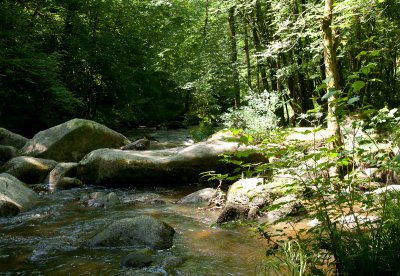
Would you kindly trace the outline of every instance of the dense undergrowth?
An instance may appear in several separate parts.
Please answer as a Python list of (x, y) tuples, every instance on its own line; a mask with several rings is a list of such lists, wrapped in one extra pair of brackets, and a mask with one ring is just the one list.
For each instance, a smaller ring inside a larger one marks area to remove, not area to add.
[[(241, 142), (247, 144), (256, 142), (260, 150), (270, 159), (268, 163), (251, 164), (239, 163), (242, 169), (235, 172), (243, 177), (262, 176), (268, 180), (278, 174), (291, 175), (293, 180), (287, 189), (288, 193), (298, 192), (307, 211), (306, 216), (285, 218), (287, 225), (294, 225), (300, 220), (309, 222), (305, 229), (295, 229), (289, 237), (283, 230), (279, 233), (269, 233), (269, 223), (257, 224), (256, 229), (274, 244), (274, 250), (268, 250), (265, 267), (265, 275), (352, 275), (398, 275), (400, 268), (400, 194), (396, 190), (397, 174), (400, 170), (399, 140), (397, 109), (384, 109), (377, 111), (365, 110), (357, 115), (349, 116), (338, 116), (344, 142), (343, 146), (335, 146), (337, 137), (330, 135), (319, 120), (322, 117), (314, 112), (302, 118), (312, 120), (316, 127), (303, 129), (299, 132), (277, 129), (269, 132), (267, 137), (256, 136), (236, 130), (236, 134), (241, 133)], [(226, 161), (232, 161), (229, 156), (225, 156)], [(270, 210), (277, 207), (270, 205)]]

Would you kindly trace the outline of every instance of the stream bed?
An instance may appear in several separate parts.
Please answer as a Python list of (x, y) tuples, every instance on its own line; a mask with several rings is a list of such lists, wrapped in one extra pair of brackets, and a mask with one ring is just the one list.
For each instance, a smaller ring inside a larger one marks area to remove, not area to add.
[[(204, 205), (188, 204), (174, 204), (175, 201), (196, 188), (177, 189), (155, 188), (144, 190), (133, 189), (129, 190), (105, 190), (93, 187), (86, 188), (52, 192), (42, 192), (40, 204), (33, 209), (14, 217), (0, 219), (0, 275), (6, 275), (200, 275), (262, 275), (265, 252), (265, 240), (252, 234), (247, 227), (232, 227), (225, 229), (214, 225), (217, 212), (203, 209)], [(145, 269), (131, 270), (121, 267), (120, 262), (123, 257), (129, 254), (132, 248), (115, 248), (95, 249), (82, 246), (85, 241), (114, 220), (136, 216), (143, 214), (150, 215), (164, 221), (172, 226), (176, 231), (173, 248), (157, 251), (156, 255), (160, 261)], [(81, 204), (79, 200), (84, 195), (95, 191), (116, 192), (123, 204), (110, 208), (89, 207)], [(161, 261), (169, 256), (180, 257), (185, 261), (173, 270), (173, 274), (162, 266)]]
[[(133, 188), (129, 189), (105, 189), (101, 187), (87, 186), (83, 188), (68, 190), (51, 191), (46, 184), (36, 185), (35, 189), (40, 195), (40, 202), (33, 209), (13, 217), (0, 218), (0, 275), (264, 275), (263, 265), (267, 244), (266, 240), (251, 232), (248, 227), (232, 226), (225, 228), (214, 225), (219, 211), (211, 211), (198, 204), (174, 204), (177, 200), (190, 193), (203, 188), (197, 185), (182, 187), (178, 182), (176, 187), (168, 188), (151, 187), (146, 189)], [(143, 214), (155, 217), (171, 225), (176, 230), (172, 248), (156, 251), (156, 260), (150, 267), (139, 269), (129, 269), (121, 266), (121, 260), (136, 248), (129, 247), (119, 248), (90, 248), (83, 246), (86, 241), (115, 220), (132, 217)], [(157, 131), (153, 129), (138, 129), (126, 135), (133, 141), (146, 135), (163, 146), (181, 148), (192, 144), (188, 130), (166, 131)], [(116, 192), (121, 204), (108, 208), (87, 206), (82, 199), (94, 192)], [(172, 269), (166, 268), (162, 261), (169, 257), (178, 257), (184, 261)]]

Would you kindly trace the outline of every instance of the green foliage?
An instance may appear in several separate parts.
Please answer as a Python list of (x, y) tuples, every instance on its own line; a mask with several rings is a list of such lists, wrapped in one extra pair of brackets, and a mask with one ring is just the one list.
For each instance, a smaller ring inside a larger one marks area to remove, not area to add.
[(310, 263), (316, 263), (311, 258), (316, 256), (310, 256), (306, 255), (309, 254), (308, 250), (304, 249), (304, 244), (303, 244), (296, 240), (289, 240), (282, 243), (282, 245), (278, 248), (278, 252), (274, 253), (275, 258), (266, 261), (265, 266), (267, 276), (268, 275), (280, 275), (284, 271), (286, 275), (299, 276), (308, 275), (309, 273), (308, 268), (309, 270)]
[(190, 131), (190, 133), (192, 137), (195, 141), (202, 141), (206, 139), (211, 135), (216, 132), (216, 130), (210, 118), (203, 118), (203, 119), (199, 124), (199, 125)]
[[(295, 168), (292, 172), (302, 184), (305, 191), (310, 191), (306, 208), (310, 219), (318, 219), (319, 224), (308, 231), (306, 235), (297, 234), (296, 238), (302, 249), (306, 251), (301, 253), (315, 261), (307, 263), (307, 273), (315, 273), (323, 267), (327, 270), (333, 267), (333, 273), (341, 275), (394, 275), (399, 269), (399, 235), (400, 223), (398, 213), (400, 209), (397, 203), (399, 199), (399, 193), (386, 193), (378, 201), (377, 196), (364, 195), (358, 190), (359, 185), (365, 184), (365, 180), (358, 179), (357, 175), (351, 172), (359, 166), (363, 166), (360, 161), (356, 166), (356, 160), (368, 160), (369, 164), (379, 165), (382, 170), (388, 169), (393, 170), (397, 164), (391, 161), (390, 152), (379, 154), (373, 154), (371, 150), (365, 150), (368, 139), (372, 148), (377, 144), (368, 136), (357, 136), (357, 132), (361, 130), (362, 122), (353, 122), (351, 126), (352, 130), (346, 134), (345, 140), (355, 142), (344, 149), (340, 149), (333, 147), (316, 147), (307, 153), (299, 155), (297, 150), (289, 149), (283, 158), (292, 160), (288, 167)], [(388, 123), (386, 127), (397, 121), (393, 115), (395, 111), (381, 110), (376, 117), (382, 123)], [(292, 263), (292, 255), (279, 253), (277, 257), (283, 263)], [(335, 170), (348, 167), (349, 174), (342, 180)], [(301, 259), (296, 259), (296, 267), (302, 267)], [(299, 174), (299, 168), (305, 168), (305, 174)], [(277, 163), (278, 167), (283, 163)]]
[(242, 106), (237, 109), (231, 109), (226, 113), (221, 116), (224, 126), (228, 128), (242, 129), (248, 133), (255, 136), (259, 136), (277, 128), (279, 121), (275, 113), (280, 103), (276, 92), (269, 92), (265, 91), (262, 93), (251, 93), (244, 98), (245, 102)]
[[(375, 167), (389, 175), (386, 181), (394, 181), (390, 177), (393, 173), (400, 171), (400, 164), (398, 156), (398, 122), (397, 109), (384, 108), (377, 111), (372, 111), (368, 105), (353, 117), (345, 116), (358, 100), (357, 96), (350, 98), (337, 91), (335, 102), (345, 144), (337, 146), (334, 142), (337, 138), (331, 135), (321, 139), (322, 123), (320, 119), (321, 106), (302, 118), (318, 124), (316, 128), (301, 133), (309, 137), (306, 143), (299, 141), (286, 141), (287, 133), (280, 130), (270, 132), (268, 137), (259, 145), (259, 150), (272, 162), (259, 164), (235, 163), (243, 167), (235, 172), (250, 177), (256, 175), (266, 176), (267, 182), (274, 174), (283, 172), (292, 176), (294, 182), (289, 185), (301, 188), (289, 191), (302, 194), (307, 214), (304, 218), (308, 221), (319, 221), (316, 225), (307, 230), (303, 229), (294, 231), (293, 235), (289, 237), (270, 233), (268, 224), (260, 224), (257, 229), (266, 237), (278, 245), (278, 250), (269, 252), (276, 258), (269, 257), (266, 266), (267, 274), (287, 273), (291, 275), (321, 275), (327, 273), (342, 275), (395, 275), (400, 269), (400, 238), (399, 193), (386, 192), (380, 196), (364, 192), (373, 180), (360, 178), (359, 173), (366, 167)], [(243, 135), (242, 143), (247, 144), (253, 142), (252, 135)], [(224, 157), (227, 161), (236, 162), (234, 157)], [(280, 206), (269, 206), (269, 211)]]

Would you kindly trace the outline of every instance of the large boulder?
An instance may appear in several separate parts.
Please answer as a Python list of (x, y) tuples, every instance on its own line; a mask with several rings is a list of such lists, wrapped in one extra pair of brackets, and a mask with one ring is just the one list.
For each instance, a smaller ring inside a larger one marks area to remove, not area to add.
[(132, 246), (139, 247), (149, 247), (157, 250), (170, 248), (172, 246), (173, 238), (175, 231), (172, 227), (165, 223), (150, 216), (143, 215), (138, 217), (122, 219), (114, 222), (90, 239), (87, 243), (88, 246), (95, 247), (102, 247), (100, 246), (111, 247)]
[(13, 176), (9, 174), (5, 173), (0, 173), (0, 200), (5, 207), (9, 208), (11, 204), (5, 205), (5, 202), (9, 202), (13, 205), (17, 206), (20, 211), (24, 211), (30, 208), (35, 204), (38, 199), (38, 195), (33, 191), (27, 187), (23, 183)]
[(228, 190), (226, 204), (219, 215), (216, 223), (221, 223), (233, 220), (239, 220), (254, 218), (255, 214), (259, 208), (268, 205), (272, 201), (271, 197), (274, 186), (265, 183), (264, 179), (260, 178), (251, 178), (247, 179), (242, 179), (232, 184)]
[(129, 140), (123, 135), (112, 130), (101, 124), (92, 121), (80, 119), (74, 119), (38, 133), (20, 150), (20, 155), (24, 155), (49, 159), (51, 159), (62, 162), (77, 162), (88, 153), (96, 149), (103, 148), (119, 148), (129, 143)]
[(209, 201), (217, 196), (219, 192), (219, 190), (212, 188), (206, 188), (192, 193), (182, 198), (175, 203), (194, 203), (209, 202)]
[(2, 128), (0, 128), (0, 145), (11, 146), (12, 146), (18, 149), (22, 148), (22, 147), (30, 140), (18, 134), (12, 132), (6, 129)]
[[(269, 181), (262, 178), (254, 178), (242, 179), (232, 184), (228, 190), (227, 195), (226, 204), (222, 210), (217, 220), (217, 223), (240, 219), (253, 219), (258, 217), (259, 210), (272, 204), (276, 209), (268, 214), (268, 217), (274, 220), (298, 214), (305, 209), (299, 200), (293, 195), (282, 197), (282, 194), (284, 194), (289, 190), (296, 191), (292, 176), (283, 174), (277, 174)], [(281, 195), (279, 200), (273, 200)]]
[(13, 216), (17, 215), (20, 211), (19, 207), (14, 203), (10, 201), (4, 200), (0, 200), (0, 217)]
[(249, 178), (247, 179), (242, 179), (236, 182), (229, 187), (227, 194), (227, 203), (239, 204), (248, 206), (253, 205), (261, 207), (271, 201), (271, 194), (273, 187), (269, 184), (265, 183), (264, 179), (260, 178)]
[(10, 160), (1, 167), (1, 171), (9, 174), (28, 184), (42, 183), (47, 176), (50, 171), (57, 165), (57, 161), (44, 159), (24, 156), (20, 156), (14, 158)]
[(11, 146), (0, 145), (0, 165), (1, 165), (13, 158), (16, 157), (17, 153), (17, 149), (15, 147)]
[(273, 221), (283, 219), (289, 216), (294, 216), (299, 215), (305, 212), (306, 211), (301, 201), (297, 196), (293, 194), (290, 194), (283, 197), (281, 197), (275, 200), (271, 203), (271, 208), (272, 206), (273, 210), (270, 210), (267, 215), (269, 219)]
[(237, 220), (245, 220), (249, 218), (249, 215), (250, 209), (248, 206), (240, 204), (229, 203), (225, 205), (225, 206), (219, 215), (217, 219), (216, 223), (222, 223)]
[[(126, 151), (111, 149), (99, 149), (92, 152), (86, 156), (80, 161), (78, 169), (78, 177), (85, 183), (108, 186), (132, 186), (182, 184), (199, 181), (199, 173), (206, 171), (215, 170), (219, 172), (230, 172), (236, 165), (220, 162), (220, 154), (228, 152), (232, 153), (241, 150), (237, 143), (231, 142), (213, 141), (215, 142), (204, 142), (195, 144), (182, 150), (178, 150), (140, 151)], [(259, 161), (264, 159), (261, 154), (255, 152), (248, 157)]]

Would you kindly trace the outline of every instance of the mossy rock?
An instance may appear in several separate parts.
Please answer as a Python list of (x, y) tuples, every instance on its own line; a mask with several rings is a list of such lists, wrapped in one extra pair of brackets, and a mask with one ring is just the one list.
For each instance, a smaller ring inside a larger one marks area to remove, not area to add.
[(87, 245), (93, 247), (120, 247), (124, 246), (147, 247), (158, 250), (163, 249), (167, 249), (172, 246), (173, 238), (175, 231), (173, 228), (164, 222), (149, 216), (144, 215), (138, 217), (122, 219), (115, 221), (104, 229), (104, 230), (97, 234), (87, 242)]
[(49, 160), (40, 158), (36, 158), (24, 156), (20, 156), (14, 158), (10, 160), (1, 167), (1, 171), (9, 174), (28, 184), (33, 184), (42, 183), (46, 178), (49, 173), (57, 164), (57, 162), (53, 160)]
[[(233, 153), (241, 150), (237, 143), (216, 141), (217, 142), (206, 142), (198, 143), (179, 151), (162, 150), (154, 151), (126, 151), (110, 149), (99, 149), (92, 152), (86, 156), (79, 162), (78, 173), (78, 178), (87, 183), (112, 187), (121, 186), (134, 186), (175, 185), (179, 184), (182, 185), (199, 181), (200, 173), (213, 170), (223, 173), (233, 172), (237, 165), (220, 162), (220, 155), (224, 153)], [(258, 162), (265, 159), (257, 153), (253, 153), (259, 158)]]
[(18, 149), (22, 148), (22, 147), (30, 140), (18, 134), (12, 132), (6, 129), (2, 128), (0, 128), (0, 145), (10, 146), (14, 147)]
[(112, 130), (101, 124), (88, 120), (78, 119), (74, 119), (38, 133), (21, 149), (20, 154), (30, 156), (51, 159), (61, 162), (77, 162), (84, 156), (95, 149), (104, 148), (119, 148), (131, 142), (123, 135)]
[(0, 173), (0, 200), (3, 202), (9, 202), (18, 207), (20, 211), (24, 211), (30, 208), (35, 205), (38, 199), (38, 195), (34, 191), (30, 189), (23, 183), (13, 176), (9, 174), (5, 173)]

